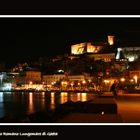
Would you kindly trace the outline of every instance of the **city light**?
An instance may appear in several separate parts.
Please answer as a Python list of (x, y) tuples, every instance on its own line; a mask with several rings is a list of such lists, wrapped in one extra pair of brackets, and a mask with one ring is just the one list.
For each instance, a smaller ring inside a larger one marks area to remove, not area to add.
[(34, 83), (31, 81), (28, 83), (31, 85)]
[(136, 84), (137, 84), (138, 78), (138, 76), (136, 75), (132, 78), (134, 78)]
[(86, 84), (86, 81), (84, 80), (81, 82), (84, 84)]
[(78, 82), (78, 86), (80, 86), (82, 84)]
[(126, 81), (124, 80), (126, 79), (122, 77), (120, 80), (122, 82)]
[(83, 102), (87, 101), (87, 93), (81, 93), (81, 101)]
[(130, 79), (130, 82), (134, 82), (134, 80), (132, 79)]
[(12, 88), (12, 84), (10, 83), (4, 83), (4, 84), (2, 88), (3, 91), (7, 91), (8, 90), (9, 92)]
[(117, 52), (116, 59), (120, 59), (120, 54), (122, 50), (122, 48), (117, 48)]
[(131, 57), (128, 57), (129, 62), (133, 62), (135, 59), (135, 57), (133, 56), (129, 56)]
[(113, 45), (114, 43), (114, 36), (108, 36), (108, 41), (109, 45)]
[(111, 82), (109, 81), (111, 80), (104, 80), (104, 81), (106, 84)]
[(60, 95), (60, 100), (61, 104), (62, 104), (68, 101), (68, 93), (66, 92), (61, 92)]
[(104, 115), (104, 111), (103, 112), (102, 110), (101, 115)]

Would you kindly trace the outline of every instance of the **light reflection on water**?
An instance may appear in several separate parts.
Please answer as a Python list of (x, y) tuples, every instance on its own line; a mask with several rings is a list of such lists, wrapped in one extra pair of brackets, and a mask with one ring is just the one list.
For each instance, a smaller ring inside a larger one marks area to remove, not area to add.
[(27, 92), (0, 92), (0, 118), (2, 118), (4, 116), (11, 114), (15, 116), (22, 116), (27, 114), (31, 114), (40, 111), (44, 111), (48, 109), (54, 110), (59, 104), (67, 103), (65, 102), (72, 101), (74, 102), (79, 101), (86, 101), (94, 98), (94, 94), (92, 92), (91, 94), (87, 93), (75, 93), (69, 92), (71, 93), (65, 92)]
[(34, 111), (34, 106), (33, 97), (33, 93), (31, 91), (29, 94), (29, 111), (28, 109), (29, 113), (33, 113)]
[(4, 116), (4, 112), (3, 99), (3, 92), (0, 92), (0, 118)]
[(68, 101), (68, 93), (66, 92), (61, 92), (60, 95), (60, 103), (62, 104)]
[(45, 108), (45, 92), (43, 92), (39, 95), (41, 95), (41, 100), (39, 100), (41, 107), (40, 106), (41, 110), (44, 110)]
[(50, 109), (54, 110), (55, 108), (55, 92), (51, 92), (51, 96)]
[(82, 102), (87, 101), (87, 93), (82, 93), (81, 96), (81, 101), (84, 101)]

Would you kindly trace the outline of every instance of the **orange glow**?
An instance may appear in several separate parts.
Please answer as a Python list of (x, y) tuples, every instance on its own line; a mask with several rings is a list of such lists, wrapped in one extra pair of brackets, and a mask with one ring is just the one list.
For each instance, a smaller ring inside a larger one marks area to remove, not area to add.
[(108, 41), (109, 45), (113, 45), (114, 43), (114, 36), (108, 36)]
[(77, 93), (77, 101), (80, 101), (81, 99), (81, 94), (79, 93)]
[(53, 92), (51, 92), (51, 102), (50, 107), (51, 109), (55, 109), (55, 93)]
[(68, 101), (68, 93), (66, 92), (61, 92), (60, 97), (60, 103), (62, 104)]
[(104, 80), (104, 81), (106, 84), (111, 82), (109, 81), (111, 80)]
[(51, 85), (54, 85), (54, 82), (51, 82)]
[(133, 78), (132, 80), (131, 78), (130, 82), (134, 82)]
[(82, 83), (78, 83), (79, 87), (81, 84)]
[(96, 53), (100, 51), (102, 47), (100, 46), (93, 45), (90, 43), (88, 43), (87, 46), (87, 52), (90, 53)]
[(34, 111), (33, 96), (33, 93), (31, 91), (29, 94), (29, 113), (33, 113)]
[(84, 84), (87, 82), (84, 80), (81, 82)]
[(81, 101), (84, 101), (82, 102), (87, 101), (87, 93), (81, 93)]
[(104, 115), (104, 111), (103, 112), (102, 110), (101, 115)]
[(125, 81), (125, 78), (122, 78), (120, 79), (122, 83), (123, 82)]
[(80, 44), (72, 45), (71, 48), (71, 54), (83, 54), (85, 46), (85, 43), (78, 43)]
[(45, 92), (41, 92), (41, 99), (42, 97), (41, 104), (41, 109), (44, 110), (45, 108)]
[(68, 82), (66, 81), (62, 81), (61, 84), (64, 88), (65, 87), (68, 85)]
[(136, 83), (137, 83), (138, 77), (136, 74), (133, 78), (134, 78), (135, 82)]
[(30, 89), (43, 90), (43, 88), (44, 88), (42, 84), (33, 84), (31, 81), (29, 84), (25, 84), (24, 87), (24, 89)]
[(28, 83), (31, 85), (34, 83), (31, 81)]
[(71, 85), (72, 86), (75, 84), (72, 82)]
[(87, 52), (93, 52), (94, 53), (96, 49), (96, 46), (92, 45), (90, 44), (92, 43), (88, 43), (87, 50)]

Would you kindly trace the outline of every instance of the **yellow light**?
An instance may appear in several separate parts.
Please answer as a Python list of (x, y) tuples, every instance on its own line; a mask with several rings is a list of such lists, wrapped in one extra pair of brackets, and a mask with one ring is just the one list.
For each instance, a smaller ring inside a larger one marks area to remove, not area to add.
[(87, 101), (87, 93), (81, 93), (81, 100), (82, 102)]
[(111, 81), (109, 80), (104, 80), (105, 83), (109, 83)]
[(29, 94), (29, 111), (28, 109), (29, 113), (33, 113), (34, 111), (34, 106), (33, 97), (33, 93), (31, 91)]
[(135, 82), (136, 83), (137, 83), (138, 77), (136, 74), (133, 78), (134, 78)]
[(62, 104), (68, 101), (68, 93), (66, 92), (61, 92), (60, 95), (60, 103)]
[(123, 82), (125, 81), (125, 78), (122, 78), (120, 79), (122, 83)]
[(114, 36), (108, 36), (108, 41), (109, 45), (113, 45), (114, 43)]
[(31, 80), (29, 83), (30, 85), (34, 83), (32, 82)]
[(55, 109), (55, 92), (51, 92), (51, 102), (50, 107), (51, 109)]
[(54, 92), (51, 92), (51, 98), (54, 98), (55, 94)]
[(78, 83), (79, 86), (82, 84)]
[(102, 110), (101, 115), (104, 115), (104, 111), (103, 112)]
[(81, 82), (84, 84), (87, 82), (84, 80)]
[(73, 84), (75, 83), (71, 83), (71, 86), (75, 85)]
[(96, 50), (96, 46), (92, 45), (90, 44), (92, 43), (88, 43), (87, 48), (87, 52), (92, 52), (93, 54)]
[(80, 95), (82, 94), (78, 93), (77, 94), (77, 101), (80, 101)]
[(68, 84), (68, 82), (64, 81), (62, 81), (61, 84), (63, 86), (67, 86)]
[(130, 82), (134, 82), (133, 78), (132, 80), (131, 78)]

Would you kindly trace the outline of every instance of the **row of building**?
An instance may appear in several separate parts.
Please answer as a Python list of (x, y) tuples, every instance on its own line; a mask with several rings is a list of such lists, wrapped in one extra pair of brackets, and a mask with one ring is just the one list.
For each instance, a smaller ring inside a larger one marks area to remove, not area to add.
[[(91, 78), (90, 76), (85, 74), (83, 75), (71, 75), (67, 76), (67, 74), (59, 74), (47, 75), (43, 75), (40, 71), (34, 70), (29, 70), (31, 71), (27, 71), (22, 75), (19, 73), (14, 73), (10, 72), (6, 73), (7, 72), (1, 72), (0, 75), (1, 84), (0, 82), (1, 89), (8, 90), (12, 89), (11, 88), (15, 89), (19, 87), (37, 88), (41, 88), (43, 84), (44, 85), (48, 86), (48, 87), (53, 85), (57, 82), (61, 80), (64, 81), (70, 81), (72, 83), (76, 82), (74, 81), (82, 82), (86, 80), (91, 80)], [(63, 84), (65, 84), (64, 82)]]

